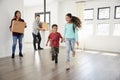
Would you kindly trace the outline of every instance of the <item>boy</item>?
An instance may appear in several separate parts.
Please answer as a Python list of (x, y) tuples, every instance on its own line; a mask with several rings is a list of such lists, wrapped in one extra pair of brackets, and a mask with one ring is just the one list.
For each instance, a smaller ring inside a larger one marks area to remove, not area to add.
[(49, 41), (50, 41), (51, 51), (52, 57), (52, 61), (55, 61), (56, 65), (58, 62), (58, 58), (59, 48), (59, 44), (60, 38), (62, 43), (63, 41), (63, 39), (60, 33), (58, 31), (57, 33), (58, 27), (58, 25), (54, 24), (52, 26), (52, 33), (49, 34), (48, 39), (46, 45), (47, 46)]

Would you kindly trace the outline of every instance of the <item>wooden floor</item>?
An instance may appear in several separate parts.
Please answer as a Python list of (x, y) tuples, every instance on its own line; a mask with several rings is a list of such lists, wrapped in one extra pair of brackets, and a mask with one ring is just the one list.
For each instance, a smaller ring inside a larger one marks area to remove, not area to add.
[(59, 62), (58, 65), (55, 65), (54, 62), (51, 61), (50, 52), (49, 54), (49, 49), (46, 49), (38, 52), (38, 51), (34, 53), (32, 47), (27, 46), (24, 52), (24, 56), (23, 58), (19, 58), (18, 56), (14, 59), (9, 58), (11, 57), (5, 58), (1, 58), (0, 61), (0, 80), (120, 80), (120, 55), (118, 54), (110, 53), (112, 54), (100, 52), (94, 51), (86, 51), (82, 52), (78, 50), (77, 51), (76, 57), (71, 57), (71, 67), (70, 71), (66, 71), (65, 66), (66, 55), (65, 52), (65, 48), (60, 48), (59, 58)]

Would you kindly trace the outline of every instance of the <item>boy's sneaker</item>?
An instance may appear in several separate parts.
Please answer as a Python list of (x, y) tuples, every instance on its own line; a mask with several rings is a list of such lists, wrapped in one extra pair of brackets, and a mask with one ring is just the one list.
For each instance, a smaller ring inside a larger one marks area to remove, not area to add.
[(57, 65), (58, 61), (58, 54), (56, 54), (55, 58), (55, 62)]
[(54, 56), (52, 54), (52, 61), (54, 61)]
[(59, 63), (58, 62), (58, 60), (55, 60), (55, 64)]

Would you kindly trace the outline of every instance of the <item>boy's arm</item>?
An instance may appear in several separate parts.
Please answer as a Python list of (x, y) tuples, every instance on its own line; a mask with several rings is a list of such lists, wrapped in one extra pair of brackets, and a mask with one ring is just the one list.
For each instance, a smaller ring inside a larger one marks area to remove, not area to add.
[(51, 33), (48, 37), (48, 39), (46, 43), (46, 46), (48, 46), (48, 43), (50, 40)]
[(64, 39), (61, 35), (61, 44), (64, 40)]
[(50, 39), (49, 37), (46, 43), (46, 46), (48, 46), (48, 41), (49, 43)]
[(60, 33), (61, 43), (65, 40), (64, 39), (61, 35)]

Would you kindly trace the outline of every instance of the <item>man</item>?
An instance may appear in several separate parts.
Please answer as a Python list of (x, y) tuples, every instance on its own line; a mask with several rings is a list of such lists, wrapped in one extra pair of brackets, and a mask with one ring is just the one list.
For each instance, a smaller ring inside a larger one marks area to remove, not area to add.
[(40, 47), (41, 40), (41, 36), (39, 31), (42, 30), (43, 30), (40, 22), (40, 15), (38, 15), (35, 17), (35, 21), (33, 23), (33, 29), (32, 33), (33, 37), (33, 42), (34, 50), (36, 51), (37, 50), (36, 46), (36, 42), (38, 45), (38, 50), (42, 50), (43, 48)]

